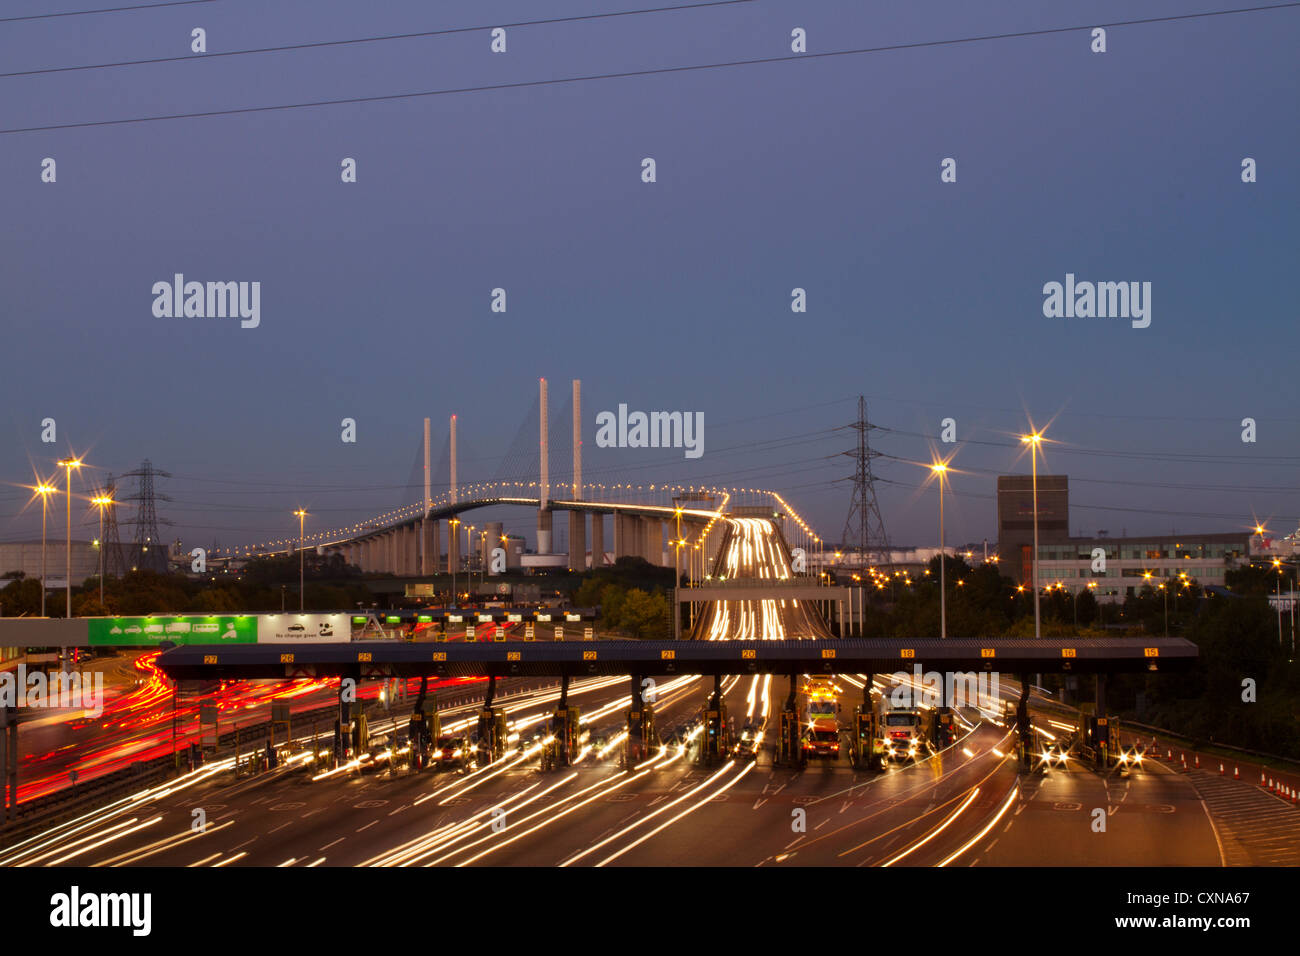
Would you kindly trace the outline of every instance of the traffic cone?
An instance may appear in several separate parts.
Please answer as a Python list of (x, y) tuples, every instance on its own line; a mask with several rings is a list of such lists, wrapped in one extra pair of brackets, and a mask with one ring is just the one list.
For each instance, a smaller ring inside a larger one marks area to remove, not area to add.
[(1234, 775), (1233, 780), (1240, 780), (1239, 766), (1234, 766)]
[(1221, 776), (1225, 774), (1225, 768), (1223, 763), (1221, 763), (1220, 766), (1220, 774)]
[(1183, 771), (1188, 769), (1187, 764), (1185, 757), (1185, 753), (1181, 755), (1181, 763)]
[(1200, 767), (1199, 754), (1196, 754), (1194, 764), (1195, 768), (1199, 769)]
[(1167, 760), (1172, 761), (1172, 751), (1171, 749), (1167, 749), (1167, 753), (1166, 758)]

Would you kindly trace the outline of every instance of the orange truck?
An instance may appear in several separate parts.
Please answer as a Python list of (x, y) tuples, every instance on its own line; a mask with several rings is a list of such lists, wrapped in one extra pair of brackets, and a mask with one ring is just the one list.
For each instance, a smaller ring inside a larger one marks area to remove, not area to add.
[(807, 700), (804, 732), (802, 736), (802, 750), (805, 758), (816, 757), (838, 759), (841, 747), (841, 727), (837, 716), (839, 688), (827, 679), (815, 678), (804, 685), (804, 694)]

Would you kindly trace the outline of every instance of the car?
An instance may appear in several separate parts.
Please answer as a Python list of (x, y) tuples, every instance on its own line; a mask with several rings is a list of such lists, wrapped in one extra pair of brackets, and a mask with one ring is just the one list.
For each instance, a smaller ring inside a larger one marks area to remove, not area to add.
[(833, 760), (838, 759), (840, 748), (840, 733), (837, 729), (821, 728), (813, 728), (804, 733), (802, 739), (802, 749), (805, 757), (827, 758)]
[(293, 632), (293, 631), (300, 632), (305, 632), (305, 626), (301, 624), (293, 624), (288, 626), (287, 630)]
[(385, 735), (371, 738), (364, 753), (361, 770), (378, 770), (387, 767), (390, 762), (391, 739)]
[(740, 733), (733, 747), (733, 756), (739, 760), (756, 760), (757, 756), (758, 735), (752, 725), (746, 725)]
[(1043, 741), (1039, 756), (1040, 762), (1048, 767), (1061, 767), (1067, 765), (1069, 752), (1067, 747), (1058, 741)]
[(464, 737), (456, 736), (440, 736), (430, 754), (430, 762), (438, 769), (445, 769), (462, 770), (468, 767), (471, 754), (471, 748)]

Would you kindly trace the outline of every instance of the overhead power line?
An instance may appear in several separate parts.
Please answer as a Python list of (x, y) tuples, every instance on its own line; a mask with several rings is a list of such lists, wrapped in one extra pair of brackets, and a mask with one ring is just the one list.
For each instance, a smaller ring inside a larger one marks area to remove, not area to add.
[(806, 53), (670, 67), (662, 67), (565, 77), (387, 94), (306, 101), (294, 103), (197, 111), (0, 129), (0, 134), (12, 134), (114, 126), (336, 106), (395, 101), (470, 93), (557, 86), (598, 81), (729, 69), (742, 67), (956, 45), (1084, 31), (1099, 27), (1110, 28), (1271, 11), (1300, 7), (1300, 0), (1286, 3), (1235, 9), (1088, 24), (926, 41), (921, 41), (816, 53)]
[(147, 10), (161, 8), (212, 3), (218, 0), (170, 0), (170, 2), (130, 5), (99, 9), (13, 16), (0, 18), (0, 23), (7, 23), (73, 17), (100, 14)]
[[(633, 10), (507, 22), (498, 22), (481, 25), (375, 36), (288, 44), (239, 50), (215, 51), (198, 55), (193, 54), (6, 72), (0, 74), (2, 78), (107, 69), (178, 62), (194, 62), (213, 59), (406, 40), (432, 38), (467, 33), (485, 32), (494, 28), (511, 29), (522, 27), (588, 21), (752, 3), (756, 0), (710, 0), (706, 2)], [(214, 2), (214, 0), (189, 0), (189, 2)]]

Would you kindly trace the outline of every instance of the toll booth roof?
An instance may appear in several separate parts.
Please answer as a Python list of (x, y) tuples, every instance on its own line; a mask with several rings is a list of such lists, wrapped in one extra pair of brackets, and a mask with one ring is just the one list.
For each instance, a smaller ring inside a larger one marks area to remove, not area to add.
[(519, 641), (472, 643), (414, 643), (382, 641), (240, 645), (186, 645), (165, 650), (157, 662), (165, 674), (176, 679), (407, 676), (434, 675), (441, 677), (531, 676), (690, 673), (694, 674), (895, 672), (912, 670), (1028, 672), (1113, 672), (1180, 669), (1190, 666), (1197, 656), (1196, 644), (1181, 638), (1100, 638), (986, 639), (820, 639), (773, 641)]

